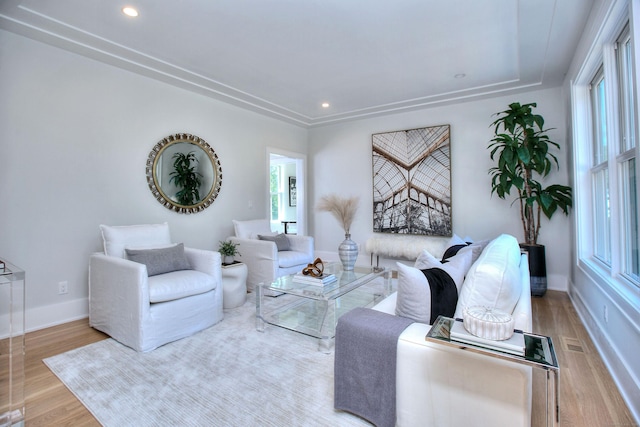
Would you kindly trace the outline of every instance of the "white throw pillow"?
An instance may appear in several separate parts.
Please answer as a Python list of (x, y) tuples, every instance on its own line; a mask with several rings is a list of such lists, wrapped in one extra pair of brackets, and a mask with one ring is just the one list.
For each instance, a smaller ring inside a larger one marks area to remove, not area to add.
[(243, 221), (233, 220), (235, 235), (237, 238), (246, 239), (258, 239), (258, 235), (276, 235), (271, 230), (270, 225), (270, 221), (267, 219), (260, 219), (256, 220), (251, 220)]
[(472, 242), (472, 240), (467, 240), (463, 239), (457, 235), (455, 233), (449, 240), (446, 245), (446, 249), (453, 246), (466, 244)]
[(423, 250), (416, 260), (414, 267), (420, 270), (431, 268), (439, 268), (448, 273), (455, 283), (459, 294), (461, 289), (465, 277), (472, 264), (472, 251), (461, 251), (456, 255), (448, 259), (447, 262), (443, 263), (428, 252), (429, 251)]
[(459, 295), (458, 305), (456, 311), (456, 317), (461, 317), (465, 307), (480, 306), (498, 310), (511, 314), (520, 298), (522, 287), (520, 272), (520, 248), (515, 237), (503, 234), (489, 243), (468, 272)]
[(114, 226), (100, 225), (102, 235), (105, 255), (121, 258), (125, 258), (125, 247), (143, 247), (150, 248), (170, 245), (171, 241), (168, 223), (159, 224), (137, 225), (125, 226)]
[(430, 324), (431, 310), (431, 290), (427, 279), (421, 270), (399, 262), (397, 263), (398, 273), (396, 315), (403, 317), (408, 318), (420, 323)]

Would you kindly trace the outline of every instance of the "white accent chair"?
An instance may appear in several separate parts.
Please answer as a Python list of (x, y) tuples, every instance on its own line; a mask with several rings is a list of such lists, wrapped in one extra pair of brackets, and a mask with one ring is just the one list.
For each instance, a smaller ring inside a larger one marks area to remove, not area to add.
[(235, 236), (228, 238), (234, 243), (239, 244), (238, 249), (241, 255), (234, 257), (239, 261), (245, 263), (248, 268), (247, 289), (252, 292), (259, 283), (269, 284), (279, 277), (299, 272), (314, 260), (314, 237), (297, 235), (279, 235), (280, 239), (284, 236), (289, 244), (289, 250), (279, 250), (276, 242), (261, 239), (257, 236), (275, 236), (270, 227), (269, 219), (243, 221), (233, 220)]
[[(159, 224), (112, 227), (101, 225), (105, 253), (91, 254), (89, 269), (89, 302), (90, 326), (107, 334), (121, 343), (141, 352), (147, 352), (167, 343), (186, 337), (211, 326), (223, 319), (223, 293), (221, 273), (221, 258), (218, 252), (183, 247), (171, 243), (168, 224)], [(148, 269), (152, 272), (159, 266), (161, 270), (179, 269), (149, 276)], [(145, 263), (135, 262), (127, 258), (144, 259)]]

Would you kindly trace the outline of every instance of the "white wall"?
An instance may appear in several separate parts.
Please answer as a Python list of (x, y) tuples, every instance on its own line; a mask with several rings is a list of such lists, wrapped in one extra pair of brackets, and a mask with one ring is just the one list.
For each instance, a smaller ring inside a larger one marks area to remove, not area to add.
[[(578, 242), (586, 239), (577, 239), (576, 230), (580, 229), (578, 216), (572, 220), (572, 234), (571, 247), (575, 248), (571, 260), (572, 272), (569, 293), (576, 310), (613, 377), (636, 421), (640, 422), (640, 329), (640, 291), (635, 285), (626, 283), (618, 277), (612, 277), (608, 271), (589, 259), (579, 259), (577, 254), (590, 252), (578, 247)], [(570, 112), (572, 84), (580, 74), (588, 58), (593, 58), (599, 63), (601, 58), (598, 54), (602, 49), (600, 36), (612, 33), (617, 36), (618, 26), (625, 21), (630, 7), (625, 0), (598, 0), (594, 7), (577, 51), (567, 75), (564, 87), (565, 102)], [(634, 37), (637, 41), (640, 37), (640, 30), (637, 23), (640, 19), (640, 3), (636, 0), (631, 3)], [(570, 113), (567, 117), (568, 129), (568, 140), (573, 151), (584, 141), (584, 137), (574, 145), (572, 141), (573, 135), (579, 132), (572, 127), (572, 117)], [(572, 167), (575, 171), (581, 166), (576, 155)], [(636, 43), (635, 52), (635, 64), (639, 63), (639, 49)], [(636, 82), (640, 77), (640, 70), (636, 67)], [(576, 173), (574, 178), (577, 183), (581, 181)], [(592, 49), (595, 55), (588, 55)], [(618, 221), (615, 217), (611, 221)]]
[[(266, 146), (277, 147), (287, 151), (306, 153), (307, 130), (250, 112), (7, 32), (0, 30), (0, 128), (3, 132), (0, 141), (0, 256), (25, 269), (27, 276), (27, 330), (63, 322), (87, 315), (87, 268), (89, 254), (100, 249), (99, 223), (114, 225), (169, 222), (173, 240), (196, 248), (217, 249), (218, 242), (233, 233), (231, 220), (266, 217)], [(150, 151), (161, 138), (180, 132), (192, 133), (204, 139), (219, 155), (223, 171), (221, 192), (211, 207), (201, 213), (189, 215), (173, 213), (159, 204), (151, 194), (145, 178), (145, 164)], [(68, 295), (58, 295), (58, 281), (69, 282)]]
[[(360, 208), (351, 230), (352, 239), (361, 245), (358, 264), (369, 264), (370, 258), (364, 251), (366, 240), (373, 235), (372, 147), (371, 135), (376, 133), (447, 124), (451, 125), (452, 200), (453, 231), (461, 237), (469, 236), (476, 240), (491, 238), (501, 233), (509, 233), (523, 240), (519, 211), (516, 205), (511, 206), (513, 199), (505, 201), (491, 195), (489, 168), (494, 166), (489, 156), (488, 144), (493, 135), (493, 130), (489, 125), (495, 118), (492, 114), (505, 110), (511, 102), (538, 102), (537, 112), (545, 117), (545, 125), (554, 129), (548, 134), (563, 147), (558, 156), (561, 170), (550, 177), (555, 183), (568, 184), (567, 147), (565, 140), (565, 116), (560, 88), (523, 93), (519, 95), (480, 100), (317, 128), (310, 131), (310, 173), (313, 177), (309, 199), (312, 207), (324, 194), (335, 193), (345, 196), (360, 195)], [(570, 270), (569, 219), (560, 213), (549, 222), (544, 220), (538, 242), (546, 245), (548, 282), (549, 289), (566, 290)], [(336, 251), (344, 236), (340, 226), (330, 214), (310, 209), (312, 232), (316, 238), (316, 249), (320, 251)], [(394, 266), (393, 262), (386, 261), (383, 265)]]

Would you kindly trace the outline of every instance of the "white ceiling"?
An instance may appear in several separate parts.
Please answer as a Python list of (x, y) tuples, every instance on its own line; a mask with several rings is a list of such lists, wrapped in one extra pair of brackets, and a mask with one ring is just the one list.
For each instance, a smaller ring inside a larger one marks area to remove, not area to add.
[[(113, 0), (0, 0), (0, 27), (39, 40), (157, 79), (304, 126), (312, 126), (488, 95), (559, 86), (562, 82), (594, 0), (189, 0), (132, 0), (127, 3)], [(124, 16), (120, 9), (126, 5), (135, 6), (141, 14), (135, 19)], [(322, 102), (330, 102), (330, 108), (321, 108)]]

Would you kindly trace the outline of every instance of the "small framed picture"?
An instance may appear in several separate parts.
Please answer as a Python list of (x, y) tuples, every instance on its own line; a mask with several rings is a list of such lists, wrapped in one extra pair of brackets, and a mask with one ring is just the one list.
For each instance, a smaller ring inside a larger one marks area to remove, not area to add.
[(293, 207), (297, 206), (297, 192), (296, 181), (296, 177), (289, 177), (289, 207)]

